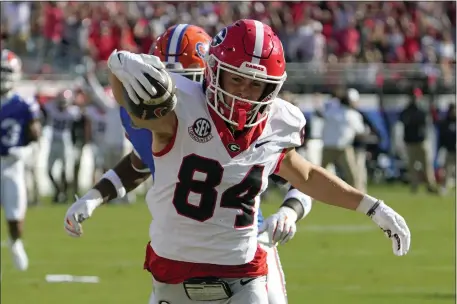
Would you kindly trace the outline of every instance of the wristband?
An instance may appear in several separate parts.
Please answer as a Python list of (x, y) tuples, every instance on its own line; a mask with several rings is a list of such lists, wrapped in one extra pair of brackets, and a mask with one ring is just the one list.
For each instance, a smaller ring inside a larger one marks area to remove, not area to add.
[(102, 180), (103, 178), (108, 180), (112, 183), (116, 190), (117, 194), (117, 198), (121, 198), (125, 196), (126, 194), (126, 190), (121, 180), (117, 174), (114, 170), (111, 169), (105, 173), (101, 178)]
[(290, 189), (284, 199), (282, 206), (287, 207), (294, 209), (297, 213), (297, 220), (301, 220), (302, 219), (310, 212), (312, 205), (312, 198), (307, 195), (299, 191), (298, 189), (292, 188), (291, 191)]
[(363, 213), (371, 217), (374, 213), (375, 209), (378, 207), (381, 202), (381, 201), (373, 197), (368, 195), (364, 195), (363, 199), (360, 201), (359, 205), (356, 209), (356, 211)]

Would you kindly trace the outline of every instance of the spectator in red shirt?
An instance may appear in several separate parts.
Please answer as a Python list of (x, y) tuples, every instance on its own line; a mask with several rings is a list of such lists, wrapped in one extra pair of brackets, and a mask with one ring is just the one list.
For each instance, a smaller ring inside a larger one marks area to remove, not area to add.
[(416, 35), (416, 32), (415, 25), (411, 23), (406, 30), (405, 39), (403, 46), (405, 53), (406, 60), (410, 62), (415, 62), (418, 57), (420, 54), (420, 44)]
[(360, 36), (359, 32), (355, 29), (355, 20), (351, 18), (348, 22), (348, 24), (346, 28), (342, 30), (338, 33), (338, 37), (339, 47), (338, 54), (342, 55), (343, 54), (350, 54), (354, 55), (358, 53), (359, 49), (359, 42)]
[(44, 38), (55, 43), (59, 42), (61, 38), (63, 17), (63, 10), (59, 7), (58, 7), (56, 2), (51, 1), (44, 4), (43, 28)]
[(47, 58), (52, 58), (57, 50), (57, 46), (60, 42), (63, 28), (63, 10), (57, 6), (57, 3), (53, 1), (49, 1), (49, 2), (42, 4), (42, 8), (43, 14), (41, 22), (42, 26), (43, 34), (43, 46), (42, 46), (38, 56), (39, 70), (41, 70), (43, 65)]
[(151, 31), (150, 27), (147, 20), (143, 19), (140, 19), (136, 24), (134, 27), (133, 32), (133, 37), (134, 41), (138, 47), (140, 53), (148, 53), (151, 46), (155, 38), (152, 34)]
[(89, 39), (88, 47), (91, 54), (93, 58), (97, 61), (106, 61), (114, 49), (118, 49), (120, 46), (120, 39), (119, 30), (114, 26), (108, 22), (103, 21), (100, 27), (100, 34), (95, 33)]

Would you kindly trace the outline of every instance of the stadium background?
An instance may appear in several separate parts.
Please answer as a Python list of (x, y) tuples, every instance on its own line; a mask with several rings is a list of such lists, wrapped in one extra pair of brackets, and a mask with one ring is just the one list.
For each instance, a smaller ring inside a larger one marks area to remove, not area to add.
[[(449, 103), (455, 102), (455, 2), (379, 2), (366, 3), (320, 2), (185, 2), (118, 2), (88, 3), (78, 2), (2, 3), (2, 45), (11, 48), (23, 59), (24, 77), (19, 86), (20, 92), (36, 96), (45, 103), (61, 89), (84, 87), (90, 90), (87, 80), (92, 76), (105, 86), (106, 59), (114, 48), (146, 53), (154, 38), (172, 24), (186, 22), (203, 26), (211, 36), (230, 21), (245, 17), (254, 18), (270, 24), (280, 36), (286, 52), (289, 76), (284, 88), (309, 119), (314, 137), (318, 139), (321, 122), (312, 115), (316, 98), (325, 98), (336, 86), (343, 84), (358, 89), (361, 94), (360, 106), (372, 119), (383, 135), (382, 142), (370, 151), (373, 157), (369, 164), (371, 183), (370, 192), (383, 198), (409, 220), (413, 236), (412, 251), (408, 257), (398, 259), (391, 255), (389, 245), (367, 220), (340, 210), (334, 210), (316, 203), (309, 218), (301, 223), (297, 237), (281, 250), (291, 303), (450, 303), (455, 301), (455, 213), (454, 194), (443, 199), (420, 193), (413, 197), (400, 181), (406, 181), (400, 135), (396, 127), (397, 116), (415, 87), (420, 87), (423, 102), (429, 106), (434, 118), (438, 119)], [(109, 207), (95, 213), (95, 218), (84, 226), (88, 234), (81, 240), (68, 240), (61, 226), (66, 207), (45, 204), (28, 212), (26, 242), (32, 265), (28, 273), (18, 274), (13, 270), (6, 251), (2, 249), (2, 303), (52, 303), (69, 302), (106, 303), (145, 302), (149, 291), (147, 274), (140, 271), (149, 218), (142, 204)], [(93, 285), (57, 285), (45, 283), (44, 276), (50, 273), (99, 275), (102, 283)], [(46, 171), (46, 131), (37, 163), (41, 195), (49, 194)], [(83, 187), (90, 187), (91, 155), (86, 148), (80, 179)], [(267, 213), (273, 212), (280, 201), (280, 195), (274, 192), (265, 205)], [(317, 140), (308, 148), (308, 156), (319, 162), (320, 146)], [(435, 153), (437, 169), (440, 164), (439, 154)], [(437, 130), (430, 128), (429, 133), (434, 136)], [(2, 223), (2, 241), (6, 238)]]

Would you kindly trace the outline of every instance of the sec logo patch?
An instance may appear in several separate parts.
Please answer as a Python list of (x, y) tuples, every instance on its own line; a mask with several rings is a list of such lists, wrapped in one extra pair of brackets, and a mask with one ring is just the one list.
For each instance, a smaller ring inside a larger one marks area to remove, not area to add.
[(211, 133), (212, 127), (211, 129), (211, 124), (207, 119), (203, 118), (198, 118), (193, 124), (193, 125), (188, 128), (189, 135), (197, 142), (201, 143), (205, 143), (209, 141), (214, 137)]

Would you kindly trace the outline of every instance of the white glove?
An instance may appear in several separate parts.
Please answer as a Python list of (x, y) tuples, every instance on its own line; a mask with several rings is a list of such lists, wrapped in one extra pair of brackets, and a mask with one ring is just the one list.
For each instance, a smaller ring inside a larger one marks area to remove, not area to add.
[(281, 207), (278, 212), (274, 214), (269, 217), (264, 221), (259, 229), (259, 233), (258, 240), (259, 242), (269, 246), (275, 246), (279, 241), (281, 245), (284, 244), (294, 237), (296, 230), (296, 224), (297, 216), (296, 212), (292, 209), (288, 207)]
[(371, 199), (366, 199), (364, 198), (357, 209), (357, 210), (366, 214), (382, 229), (388, 238), (392, 240), (392, 245), (393, 253), (398, 256), (403, 256), (409, 251), (411, 239), (411, 234), (404, 218), (391, 208), (381, 201), (377, 201), (373, 203), (372, 199), (377, 200), (366, 195)]
[(120, 51), (114, 50), (108, 60), (108, 66), (113, 74), (121, 81), (127, 92), (131, 100), (137, 104), (141, 103), (138, 97), (142, 98), (144, 100), (148, 100), (157, 94), (157, 91), (147, 79), (144, 74), (148, 74), (153, 78), (163, 82), (164, 80), (158, 69), (165, 69), (165, 67), (158, 57), (152, 55), (140, 54), (136, 54), (126, 51)]
[(83, 232), (81, 223), (92, 215), (93, 211), (99, 206), (103, 203), (103, 199), (99, 191), (94, 189), (90, 189), (87, 194), (80, 198), (74, 203), (70, 207), (67, 211), (64, 221), (64, 227), (66, 231), (70, 236), (75, 237), (80, 237)]

